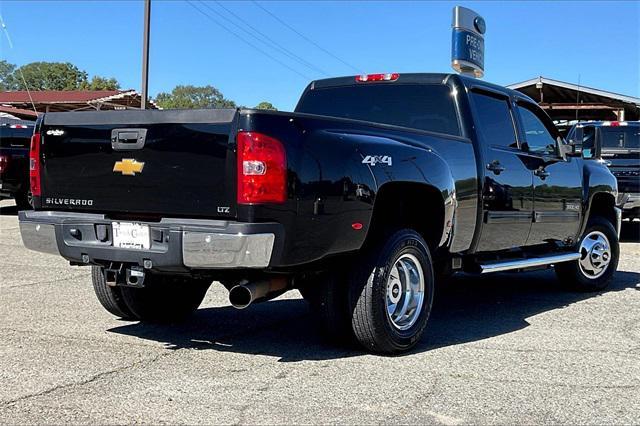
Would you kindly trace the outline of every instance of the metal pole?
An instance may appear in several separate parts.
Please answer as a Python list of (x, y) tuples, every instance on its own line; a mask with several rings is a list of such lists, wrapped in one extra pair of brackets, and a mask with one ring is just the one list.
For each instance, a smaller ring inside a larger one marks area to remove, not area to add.
[(151, 0), (145, 0), (144, 9), (144, 21), (143, 44), (142, 71), (142, 82), (141, 105), (141, 109), (146, 109), (148, 97), (148, 72), (149, 50), (149, 38), (150, 24), (151, 4)]

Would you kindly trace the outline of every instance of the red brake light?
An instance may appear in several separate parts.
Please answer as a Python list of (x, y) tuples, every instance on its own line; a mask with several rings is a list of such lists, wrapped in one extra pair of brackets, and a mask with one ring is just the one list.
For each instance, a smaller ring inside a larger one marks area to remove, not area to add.
[(376, 74), (360, 75), (355, 78), (356, 82), (365, 82), (388, 81), (396, 81), (399, 77), (399, 73), (384, 73), (380, 74)]
[(2, 173), (7, 170), (8, 165), (9, 161), (9, 157), (5, 155), (0, 155), (0, 173)]
[(239, 132), (237, 136), (237, 153), (238, 157), (237, 180), (237, 203), (242, 204), (275, 203), (284, 203), (287, 196), (287, 174), (286, 155), (283, 145), (276, 139), (257, 132)]
[(40, 133), (34, 133), (31, 139), (30, 152), (30, 167), (29, 171), (30, 177), (30, 189), (33, 196), (40, 196), (41, 194), (40, 157), (40, 153), (41, 137)]

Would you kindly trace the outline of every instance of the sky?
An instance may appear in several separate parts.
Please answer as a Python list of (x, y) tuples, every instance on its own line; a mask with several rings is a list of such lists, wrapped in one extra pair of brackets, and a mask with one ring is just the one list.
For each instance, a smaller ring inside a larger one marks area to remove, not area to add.
[[(498, 1), (458, 2), (436, 1), (258, 1), (269, 14), (251, 1), (182, 1), (152, 0), (149, 90), (152, 96), (180, 84), (213, 85), (227, 97), (244, 106), (254, 106), (263, 101), (270, 101), (280, 110), (293, 110), (301, 92), (311, 80), (327, 77), (382, 72), (450, 72), (451, 17), (453, 5), (462, 5), (473, 9), (485, 18), (487, 29), (485, 36), (485, 80), (504, 85), (542, 76), (633, 96), (640, 97), (640, 1), (583, 1)], [(36, 61), (69, 61), (90, 74), (117, 78), (122, 87), (140, 90), (143, 1), (33, 1), (1, 0), (0, 12), (13, 43), (12, 49), (3, 34), (0, 44), (0, 57), (18, 65)]]

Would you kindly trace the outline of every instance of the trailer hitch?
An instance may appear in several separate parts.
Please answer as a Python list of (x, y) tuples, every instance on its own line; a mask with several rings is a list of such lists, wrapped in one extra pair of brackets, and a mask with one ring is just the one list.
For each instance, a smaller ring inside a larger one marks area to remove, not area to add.
[(104, 275), (106, 284), (110, 286), (125, 286), (141, 288), (144, 287), (145, 273), (144, 269), (141, 267), (132, 265), (127, 267), (125, 264), (112, 262), (108, 266), (104, 268)]

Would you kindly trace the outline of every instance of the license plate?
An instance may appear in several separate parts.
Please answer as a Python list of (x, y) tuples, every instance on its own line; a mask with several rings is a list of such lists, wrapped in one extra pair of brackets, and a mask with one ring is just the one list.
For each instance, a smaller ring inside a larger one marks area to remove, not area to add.
[(150, 237), (149, 226), (144, 224), (123, 222), (112, 222), (113, 236), (113, 246), (116, 247), (128, 249), (137, 249), (141, 250), (150, 248)]

